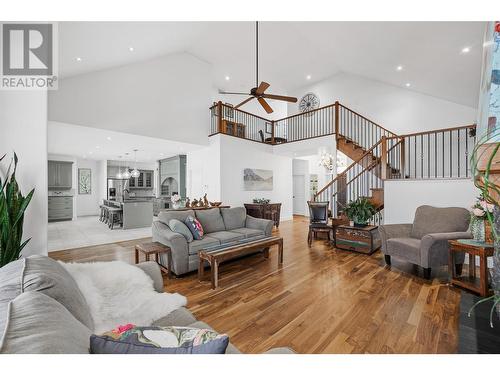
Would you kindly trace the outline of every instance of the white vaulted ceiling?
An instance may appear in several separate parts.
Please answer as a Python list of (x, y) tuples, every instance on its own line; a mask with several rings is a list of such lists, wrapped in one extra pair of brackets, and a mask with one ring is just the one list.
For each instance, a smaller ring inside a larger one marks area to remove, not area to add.
[[(409, 89), (476, 108), (479, 86), (483, 35), (486, 23), (482, 22), (261, 22), (260, 27), (260, 80), (271, 82), (270, 92), (281, 93), (328, 77), (340, 71), (348, 72), (402, 87), (411, 82)], [(246, 90), (255, 84), (255, 24), (249, 22), (62, 22), (59, 25), (59, 63), (60, 73), (63, 78), (84, 73), (137, 62), (172, 53), (187, 52), (211, 64), (214, 87), (230, 90)], [(465, 54), (461, 52), (464, 47), (470, 47), (470, 52)], [(402, 71), (395, 71), (398, 65), (404, 66)]]

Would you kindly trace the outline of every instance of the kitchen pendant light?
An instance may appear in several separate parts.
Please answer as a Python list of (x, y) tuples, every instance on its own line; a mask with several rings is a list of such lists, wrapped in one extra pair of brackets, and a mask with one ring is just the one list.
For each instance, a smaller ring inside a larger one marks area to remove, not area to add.
[(119, 164), (118, 166), (119, 170), (116, 176), (117, 179), (122, 179), (121, 164), (121, 156), (118, 156), (119, 160)]
[[(122, 175), (122, 178), (125, 179), (130, 179), (131, 175), (129, 171), (129, 167), (127, 166), (125, 166), (125, 170)], [(127, 156), (130, 154), (126, 153), (125, 155)]]
[(138, 169), (137, 168), (137, 159), (136, 154), (138, 150), (136, 148), (134, 151), (135, 167), (133, 171), (132, 169), (131, 176), (131, 177), (136, 178), (138, 178), (140, 175), (140, 173)]

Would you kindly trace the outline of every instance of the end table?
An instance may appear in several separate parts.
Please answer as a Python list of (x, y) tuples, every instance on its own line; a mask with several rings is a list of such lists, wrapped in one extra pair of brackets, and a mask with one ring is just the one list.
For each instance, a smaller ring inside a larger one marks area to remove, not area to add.
[[(493, 256), (494, 249), (493, 245), (479, 242), (472, 240), (449, 240), (449, 270), (451, 279), (450, 281), (452, 285), (456, 285), (484, 296), (490, 295), (488, 277), (487, 258)], [(455, 267), (455, 253), (464, 252), (469, 254), (469, 271), (467, 276), (457, 275)], [(476, 256), (479, 256), (479, 278), (476, 277)]]
[[(150, 255), (155, 255), (155, 261), (159, 266), (161, 270), (167, 273), (169, 280), (171, 277), (171, 264), (172, 260), (170, 247), (164, 245), (158, 242), (149, 242), (135, 245), (135, 264), (139, 264), (139, 252), (144, 254), (146, 262), (150, 260)], [(163, 266), (159, 261), (159, 254), (167, 254), (168, 264), (167, 262), (167, 267)]]

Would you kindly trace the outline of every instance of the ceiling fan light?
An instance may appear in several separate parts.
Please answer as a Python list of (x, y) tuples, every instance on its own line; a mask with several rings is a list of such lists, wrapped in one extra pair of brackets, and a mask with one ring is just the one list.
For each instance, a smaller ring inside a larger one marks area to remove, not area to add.
[(131, 174), (130, 172), (131, 177), (136, 178), (138, 178), (140, 175), (140, 173), (138, 169), (136, 167), (134, 170), (132, 170)]

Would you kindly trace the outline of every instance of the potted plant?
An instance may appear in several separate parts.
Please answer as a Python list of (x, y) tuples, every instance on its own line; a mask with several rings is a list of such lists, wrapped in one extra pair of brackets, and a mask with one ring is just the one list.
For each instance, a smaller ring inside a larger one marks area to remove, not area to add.
[[(30, 239), (22, 241), (24, 217), (24, 213), (30, 202), (34, 193), (34, 188), (29, 192), (27, 196), (23, 196), (17, 183), (15, 175), (18, 161), (17, 155), (14, 152), (14, 167), (11, 174), (11, 164), (8, 168), (5, 177), (0, 175), (0, 267), (18, 259), (24, 247), (26, 246)], [(5, 157), (5, 155), (0, 158), (0, 163)]]
[(350, 202), (345, 206), (344, 211), (345, 215), (353, 222), (355, 227), (362, 227), (366, 226), (371, 218), (375, 215), (376, 211), (373, 205), (368, 199), (364, 197), (359, 198)]

